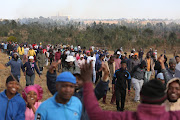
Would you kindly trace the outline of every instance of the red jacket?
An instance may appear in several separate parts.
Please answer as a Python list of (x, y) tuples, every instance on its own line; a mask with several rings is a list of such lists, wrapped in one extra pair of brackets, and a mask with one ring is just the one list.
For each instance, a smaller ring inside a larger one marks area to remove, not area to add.
[(127, 111), (123, 112), (107, 111), (102, 110), (99, 106), (99, 104), (94, 94), (93, 88), (93, 84), (89, 82), (90, 83), (84, 83), (83, 93), (84, 97), (84, 104), (87, 111), (88, 115), (90, 119), (91, 120), (180, 120), (180, 111), (166, 112), (164, 106), (156, 105), (144, 104), (140, 104), (137, 109), (137, 112), (133, 112)]
[(60, 60), (61, 56), (61, 52), (56, 52), (55, 55), (55, 61), (56, 61)]

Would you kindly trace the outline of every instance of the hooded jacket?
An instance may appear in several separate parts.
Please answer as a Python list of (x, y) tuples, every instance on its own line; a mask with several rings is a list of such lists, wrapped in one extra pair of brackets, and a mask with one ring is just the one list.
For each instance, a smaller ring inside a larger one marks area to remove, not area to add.
[(9, 99), (8, 98), (6, 95), (6, 90), (4, 90), (4, 91), (0, 93), (0, 119), (3, 120), (25, 120), (25, 116), (26, 104), (22, 97), (21, 97), (19, 93), (16, 94), (13, 98)]
[(11, 66), (11, 73), (15, 76), (20, 76), (20, 69), (22, 69), (23, 73), (25, 71), (23, 67), (23, 63), (22, 63), (21, 59), (14, 60), (16, 59), (12, 58), (6, 65), (7, 66)]

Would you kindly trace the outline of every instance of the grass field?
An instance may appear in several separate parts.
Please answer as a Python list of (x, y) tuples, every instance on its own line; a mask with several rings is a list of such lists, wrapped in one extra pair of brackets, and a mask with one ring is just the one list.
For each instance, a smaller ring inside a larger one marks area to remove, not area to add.
[[(8, 62), (8, 56), (2, 53), (0, 53), (0, 75), (1, 73), (0, 78), (0, 92), (2, 92), (5, 88), (5, 83), (6, 79), (10, 74), (10, 67), (4, 67), (4, 64)], [(44, 72), (43, 70), (43, 75), (40, 77), (43, 79), (39, 79), (38, 75), (36, 74), (35, 80), (35, 84), (38, 84), (42, 86), (44, 92), (42, 101), (46, 100), (47, 99), (52, 96), (48, 90), (47, 88), (46, 81), (46, 74), (48, 67), (45, 67)], [(136, 103), (133, 101), (134, 95), (134, 91), (131, 87), (131, 91), (130, 95), (127, 95), (126, 97), (125, 110), (135, 111), (137, 107), (138, 103)], [(100, 100), (99, 101), (101, 108), (105, 110), (111, 110), (115, 111), (116, 110), (116, 106), (111, 104), (110, 103), (111, 98), (112, 96), (111, 91), (108, 91), (107, 95), (106, 104), (102, 104), (102, 99)], [(20, 83), (24, 88), (26, 84), (25, 77), (21, 71), (21, 76)], [(174, 54), (168, 54), (167, 57), (169, 58), (173, 57), (172, 55)], [(111, 89), (111, 84), (110, 87)]]

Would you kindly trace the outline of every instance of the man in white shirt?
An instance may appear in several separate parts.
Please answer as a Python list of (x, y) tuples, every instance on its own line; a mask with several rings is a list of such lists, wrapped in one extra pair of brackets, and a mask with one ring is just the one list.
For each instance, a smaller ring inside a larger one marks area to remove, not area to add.
[(96, 57), (94, 56), (94, 52), (91, 52), (91, 56), (88, 56), (87, 58), (87, 62), (88, 64), (91, 60), (92, 61), (93, 69), (93, 83), (95, 83), (96, 79), (96, 73), (95, 69)]

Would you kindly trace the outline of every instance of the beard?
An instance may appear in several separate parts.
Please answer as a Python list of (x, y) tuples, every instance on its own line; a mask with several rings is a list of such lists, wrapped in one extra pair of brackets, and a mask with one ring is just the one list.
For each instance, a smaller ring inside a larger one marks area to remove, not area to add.
[(167, 95), (167, 98), (169, 102), (173, 102), (174, 103), (178, 101), (176, 100), (171, 100)]

